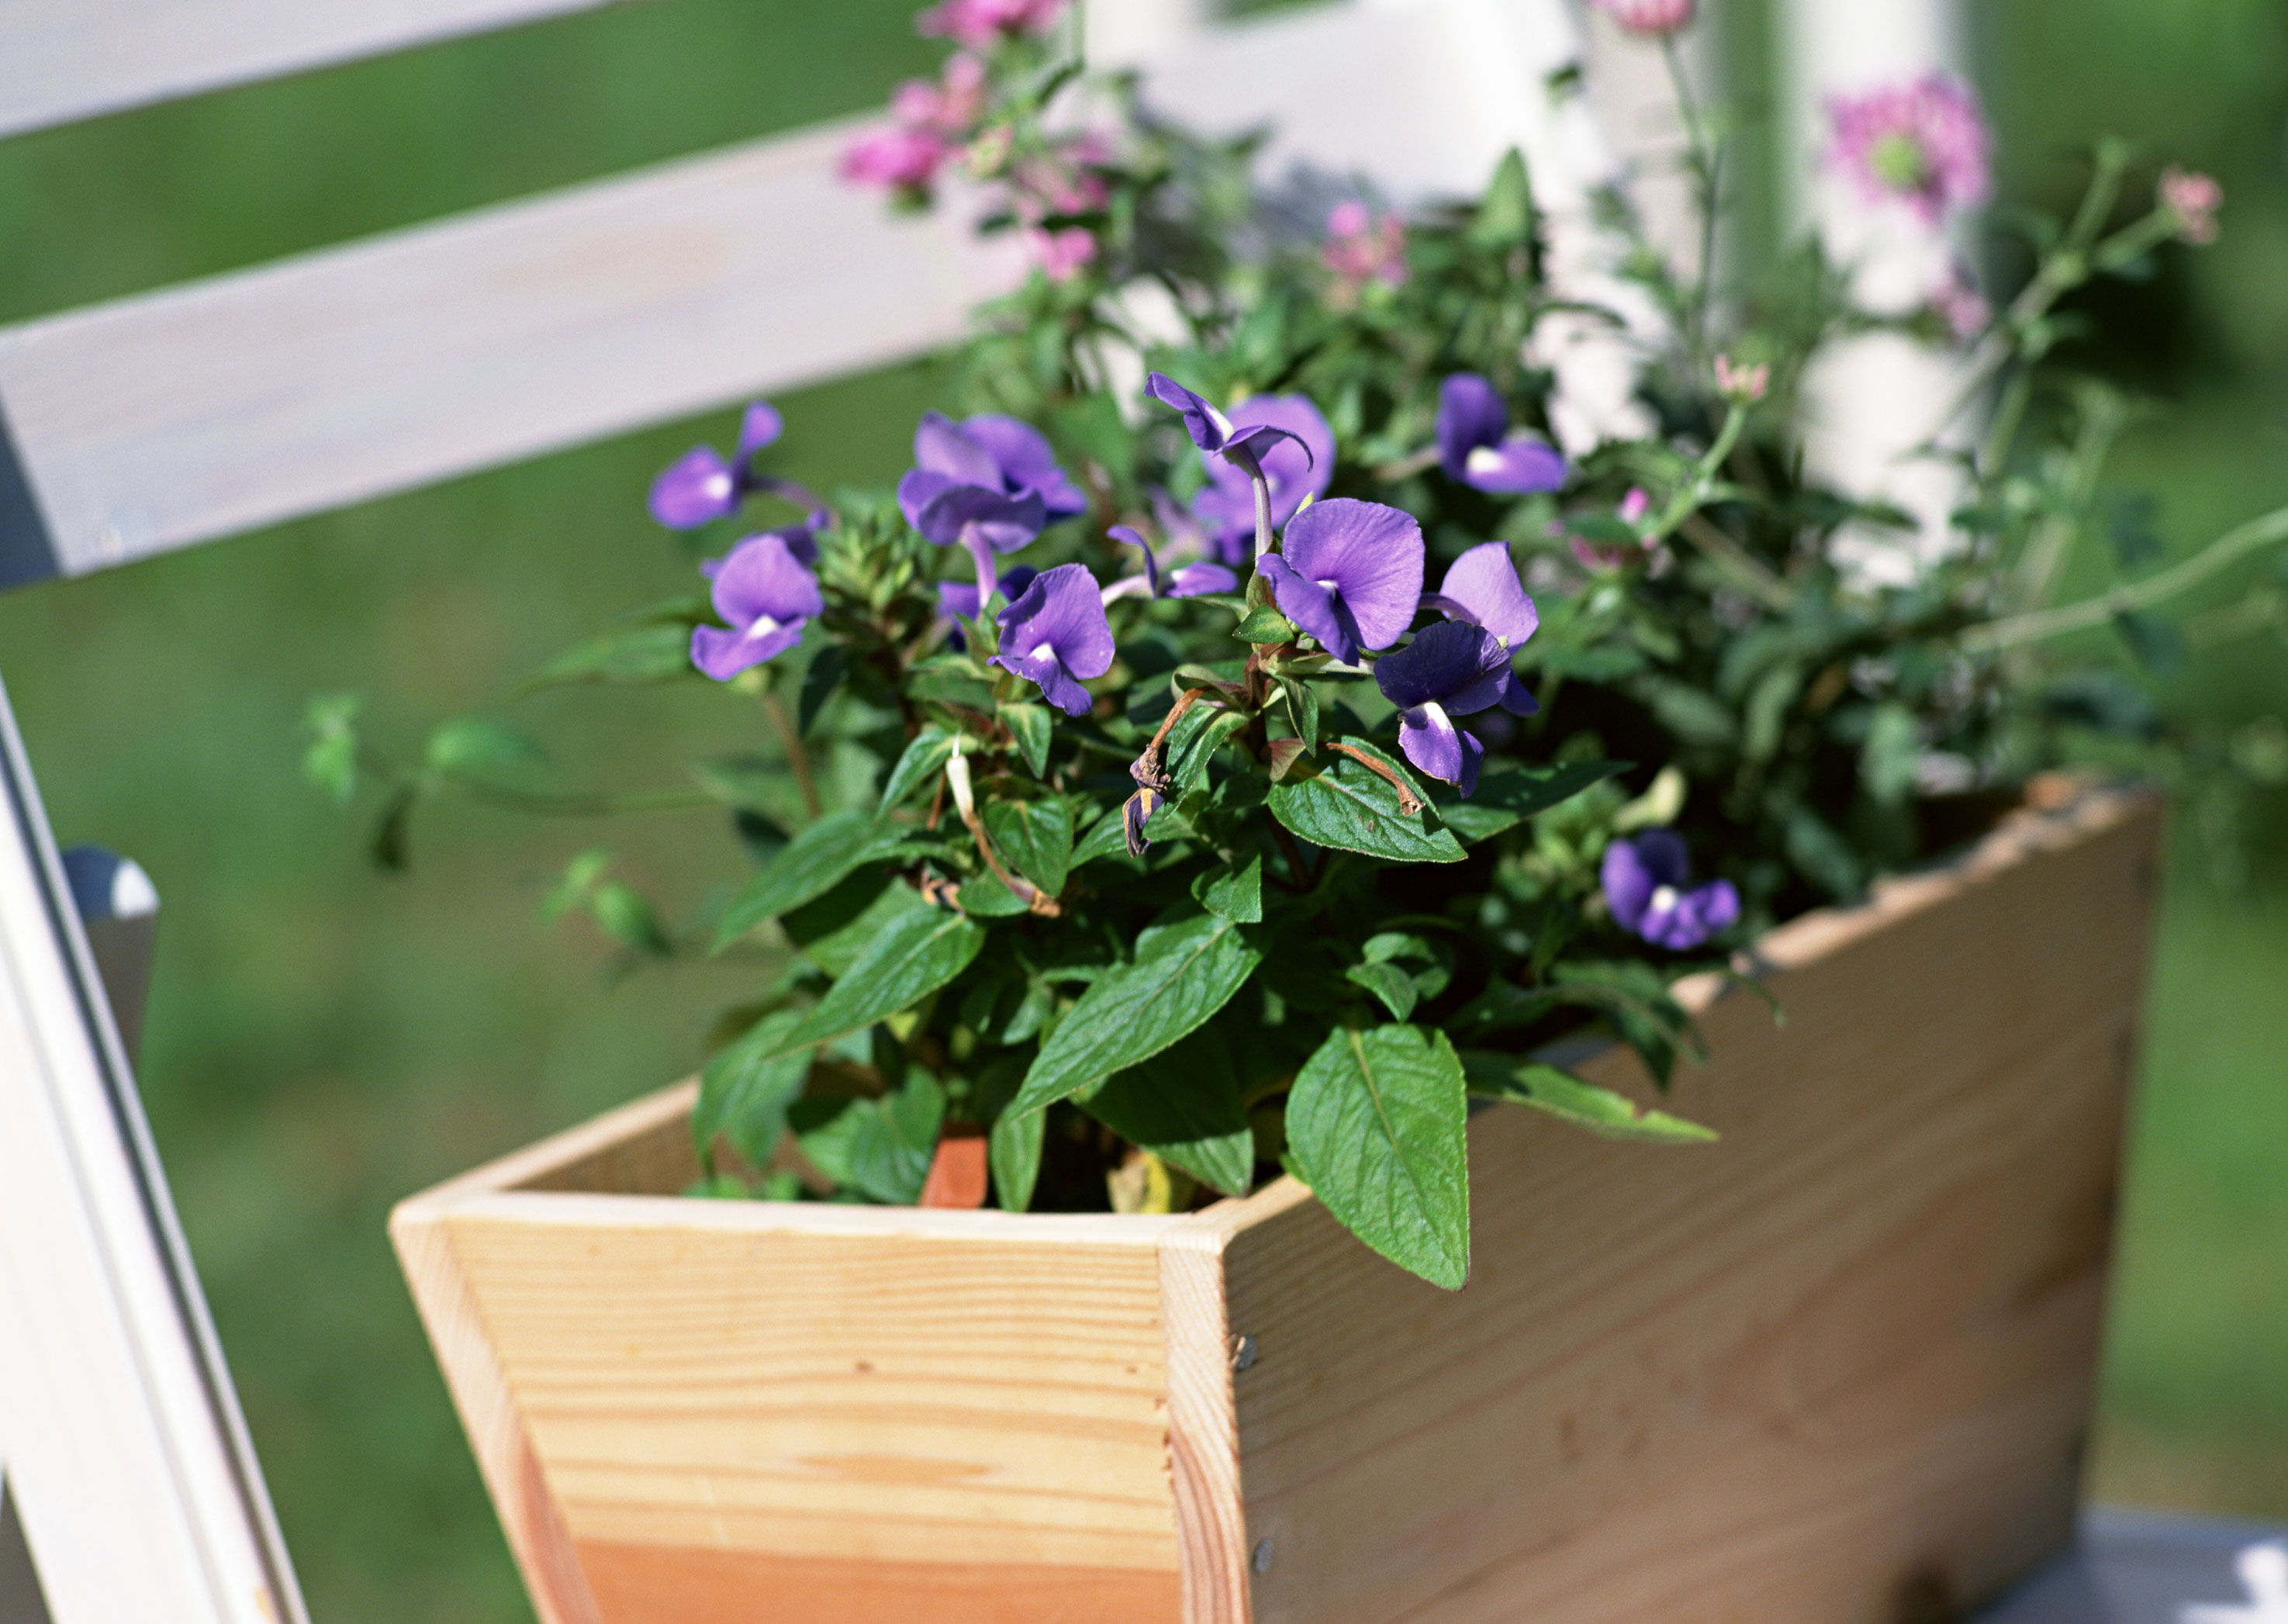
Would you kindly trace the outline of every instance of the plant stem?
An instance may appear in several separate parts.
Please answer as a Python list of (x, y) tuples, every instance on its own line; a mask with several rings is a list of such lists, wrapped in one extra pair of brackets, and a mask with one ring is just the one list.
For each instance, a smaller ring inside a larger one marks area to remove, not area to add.
[(1268, 483), (1259, 461), (1251, 451), (1243, 447), (1234, 446), (1224, 450), (1225, 458), (1242, 470), (1250, 479), (1254, 499), (1256, 530), (1255, 557), (1259, 560), (1269, 553), (1273, 543)]
[(778, 731), (808, 816), (814, 820), (822, 814), (822, 806), (800, 733), (775, 692), (765, 691), (761, 703)]
[(2157, 574), (2073, 605), (2022, 614), (1968, 629), (1958, 638), (1963, 648), (1980, 651), (1998, 649), (2101, 626), (2117, 615), (2148, 608), (2206, 581), (2236, 561), (2267, 546), (2288, 540), (2288, 507), (2281, 508), (2236, 527), (2188, 559)]
[(1703, 514), (1695, 511), (1680, 521), (1676, 531), (1734, 578), (1736, 583), (1768, 607), (1784, 614), (1793, 608), (1796, 596), (1784, 582)]
[(1339, 741), (1330, 741), (1327, 747), (1355, 760), (1389, 783), (1396, 793), (1399, 809), (1402, 814), (1410, 816), (1420, 812), (1423, 804), (1394, 770), (1358, 748)]

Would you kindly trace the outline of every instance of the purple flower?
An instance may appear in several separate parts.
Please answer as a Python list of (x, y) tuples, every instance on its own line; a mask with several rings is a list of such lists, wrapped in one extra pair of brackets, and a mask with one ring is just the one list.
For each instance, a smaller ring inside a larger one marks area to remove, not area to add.
[(758, 490), (783, 490), (799, 495), (798, 488), (755, 471), (751, 462), (756, 454), (779, 439), (783, 428), (780, 414), (767, 402), (756, 401), (746, 408), (734, 456), (727, 461), (711, 447), (697, 446), (669, 466), (655, 481), (649, 495), (649, 510), (657, 522), (674, 529), (694, 529), (735, 512), (748, 495)]
[[(937, 588), (941, 617), (951, 623), (947, 642), (957, 652), (966, 652), (966, 638), (958, 622), (958, 619), (975, 620), (982, 612), (981, 596), (975, 582), (941, 582)], [(1002, 596), (1013, 601), (1040, 573), (1030, 565), (1016, 565), (1000, 574), (997, 584)]]
[(900, 505), (909, 521), (927, 533), (921, 515), (933, 499), (956, 488), (973, 487), (1012, 498), (1035, 494), (1040, 497), (1044, 525), (1082, 513), (1087, 508), (1087, 499), (1057, 464), (1051, 446), (1037, 430), (1013, 417), (994, 414), (975, 416), (957, 424), (940, 412), (930, 411), (922, 417), (913, 441), (917, 466), (903, 476), (897, 489)]
[(1159, 561), (1151, 544), (1142, 534), (1130, 526), (1115, 526), (1108, 533), (1113, 539), (1140, 549), (1144, 556), (1145, 574), (1127, 577), (1103, 590), (1102, 598), (1106, 604), (1124, 596), (1184, 598), (1236, 591), (1240, 583), (1235, 573), (1222, 564), (1205, 559), (1176, 566), (1172, 557), (1172, 569), (1164, 590)]
[[(780, 527), (760, 534), (776, 536), (783, 542), (797, 562), (806, 566), (814, 565), (818, 556), (817, 533), (830, 527), (832, 521), (832, 512), (823, 508), (813, 511), (802, 523)], [(759, 537), (751, 535), (734, 544), (733, 552), (721, 558), (702, 560), (699, 566), (702, 574), (711, 580), (716, 578), (741, 546)]]
[(1384, 695), (1400, 709), (1400, 741), (1406, 758), (1429, 776), (1457, 785), (1466, 797), (1474, 790), (1483, 754), (1483, 745), (1452, 719), (1500, 704), (1515, 684), (1508, 647), (1490, 630), (1453, 619), (1426, 628), (1408, 646), (1377, 661), (1374, 676)]
[(1690, 863), (1684, 840), (1672, 830), (1656, 828), (1632, 839), (1616, 839), (1607, 848), (1601, 867), (1602, 890), (1616, 922), (1655, 946), (1680, 952), (1696, 947), (1738, 920), (1741, 901), (1731, 882), (1720, 880), (1689, 890)]
[(815, 578), (796, 558), (783, 535), (773, 533), (755, 535), (740, 543), (714, 572), (711, 596), (716, 613), (729, 625), (729, 630), (701, 624), (692, 633), (692, 660), (702, 673), (722, 682), (798, 643), (808, 618), (822, 612), (822, 601)]
[[(1204, 455), (1219, 455), (1239, 471), (1252, 490), (1257, 556), (1267, 555), (1273, 540), (1272, 493), (1262, 459), (1275, 447), (1290, 442), (1302, 448), (1307, 471), (1315, 471), (1321, 457), (1295, 431), (1270, 422), (1239, 424), (1203, 397), (1155, 371), (1148, 376), (1146, 393), (1179, 411), (1192, 440)], [(1314, 409), (1312, 419), (1323, 424)]]
[(1990, 188), (1991, 135), (1972, 90), (1950, 75), (1934, 71), (1911, 83), (1879, 88), (1861, 97), (1832, 96), (1827, 105), (1833, 132), (1824, 163), (1848, 174), (1869, 202), (1897, 201), (1905, 203), (1926, 225), (1935, 226), (1947, 212), (1982, 202)]
[(1536, 434), (1525, 430), (1511, 431), (1507, 406), (1489, 380), (1471, 372), (1448, 376), (1442, 386), (1436, 431), (1442, 463), (1448, 478), (1489, 493), (1519, 495), (1558, 490), (1564, 483), (1569, 470), (1561, 454)]
[[(1228, 414), (1235, 432), (1268, 426), (1285, 432), (1291, 438), (1269, 445), (1255, 454), (1267, 487), (1271, 526), (1283, 527), (1307, 500), (1323, 496), (1334, 471), (1335, 438), (1323, 415), (1307, 397), (1298, 394), (1252, 397)], [(1202, 452), (1211, 483), (1194, 498), (1193, 511), (1212, 538), (1224, 562), (1236, 566), (1247, 559), (1255, 524), (1253, 480), (1249, 472), (1225, 456)]]
[[(1489, 542), (1469, 550), (1450, 567), (1438, 592), (1424, 594), (1420, 606), (1490, 631), (1513, 656), (1537, 630), (1537, 610), (1523, 587), (1505, 543)], [(1518, 717), (1535, 714), (1540, 707), (1512, 671), (1498, 700), (1505, 709)]]
[(1092, 703), (1081, 681), (1103, 676), (1112, 665), (1116, 647), (1096, 582), (1085, 566), (1076, 563), (1057, 566), (1036, 577), (996, 618), (1001, 635), (1001, 652), (989, 661), (1037, 684), (1050, 701), (1074, 717), (1085, 715)]
[(1258, 563), (1283, 612), (1346, 665), (1357, 663), (1362, 651), (1386, 648), (1410, 627), (1419, 606), (1425, 564), (1425, 545), (1418, 522), (1399, 509), (1351, 498), (1334, 498), (1298, 512), (1287, 527), (1279, 553), (1267, 555)]

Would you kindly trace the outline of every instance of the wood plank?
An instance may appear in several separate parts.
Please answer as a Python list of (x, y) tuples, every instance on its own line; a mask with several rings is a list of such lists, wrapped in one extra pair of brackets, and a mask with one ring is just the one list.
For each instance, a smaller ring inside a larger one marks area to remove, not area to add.
[[(2150, 804), (2120, 796), (2018, 827), (1953, 870), (1894, 883), (1869, 907), (1809, 916), (1767, 941), (1788, 1026), (1743, 996), (1707, 1008), (1715, 1060), (1679, 1078), (1675, 1105), (1726, 1134), (1719, 1146), (1664, 1153), (1592, 1140), (1523, 1111), (1491, 1110), (1473, 1120), (1475, 1272), (1462, 1294), (1444, 1295), (1373, 1257), (1290, 1182), (1194, 1219), (1223, 1230), (1232, 1327), (1257, 1338), (1258, 1359), (1235, 1380), (1249, 1538), (1272, 1541), (1272, 1561), (1251, 1579), (1255, 1621), (1594, 1624), (1660, 1617), (1784, 1624), (1881, 1624), (1948, 1612), (1990, 1593), (2069, 1538), (2095, 1359), (2125, 1091), (2132, 1067), (2157, 852)], [(1600, 1081), (1642, 1089), (1633, 1060), (1617, 1050), (1591, 1066)]]
[(1234, 1400), (1234, 1369), (1253, 1360), (1253, 1347), (1235, 1341), (1226, 1304), (1224, 1253), (1229, 1232), (1221, 1225), (1187, 1222), (1167, 1231), (1159, 1245), (1160, 1290), (1166, 1353), (1168, 1447), (1178, 1525), (1184, 1624), (1244, 1624), (1250, 1616), (1247, 1529), (1243, 1506), (1237, 1418)]
[(8, 50), (0, 53), (0, 137), (438, 41), (610, 4), (613, 0), (10, 0), (4, 19)]
[(575, 443), (754, 392), (783, 389), (923, 353), (958, 330), (974, 302), (1013, 281), (1013, 244), (973, 242), (957, 208), (921, 219), (891, 219), (877, 196), (840, 183), (833, 165), (852, 126), (832, 125), (0, 332), (0, 395), (60, 574), (70, 574)]

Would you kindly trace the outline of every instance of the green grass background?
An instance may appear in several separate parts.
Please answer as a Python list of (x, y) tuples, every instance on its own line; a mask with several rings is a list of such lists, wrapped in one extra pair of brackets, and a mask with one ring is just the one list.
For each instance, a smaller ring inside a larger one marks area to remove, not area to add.
[[(380, 877), (361, 861), (363, 829), (298, 781), (296, 727), (309, 693), (364, 690), (379, 737), (409, 749), (428, 721), (481, 706), (540, 659), (629, 606), (688, 589), (688, 562), (640, 512), (650, 472), (698, 436), (728, 432), (724, 414), (0, 601), (0, 659), (60, 836), (115, 844), (148, 866), (167, 898), (143, 1073), (156, 1132), (306, 1589), (321, 1621), (517, 1620), (528, 1614), (382, 1233), (394, 1198), (686, 1072), (709, 1012), (737, 987), (724, 971), (612, 979), (592, 939), (532, 922), (540, 884), (574, 851), (609, 843), (631, 875), (681, 907), (740, 860), (717, 820), (687, 814), (608, 828), (447, 810), (417, 828), (412, 879)], [(0, 143), (0, 321), (224, 269), (861, 107), (932, 55), (908, 30), (906, 0), (662, 0)], [(2181, 830), (2167, 891), (2094, 1478), (2100, 1494), (2148, 1504), (2288, 1515), (2288, 907), (2276, 804), (2255, 820), (2252, 873), (2223, 887)], [(2002, 126), (2008, 191), (2055, 207), (2071, 199), (2073, 145), (2106, 128), (2219, 172), (2231, 192), (2225, 241), (2098, 309), (2119, 337), (2084, 358), (2179, 405), (2131, 437), (2117, 480), (2156, 489), (2175, 548), (2288, 497), (2280, 380), (2287, 355), (2287, 7), (2249, 0), (2022, 0), (1982, 13), (1982, 73)], [(583, 717), (568, 775), (663, 782), (691, 749), (753, 747), (749, 711), (699, 692), (536, 706), (540, 727)], [(917, 367), (790, 396), (783, 468), (817, 484), (892, 478), (934, 378)], [(2241, 720), (2288, 712), (2288, 652), (2276, 637), (2206, 654), (2178, 681), (2183, 698)]]

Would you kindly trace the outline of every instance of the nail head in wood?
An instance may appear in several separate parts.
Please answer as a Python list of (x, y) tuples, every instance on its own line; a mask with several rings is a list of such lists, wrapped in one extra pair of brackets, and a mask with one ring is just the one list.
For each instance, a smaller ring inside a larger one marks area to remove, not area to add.
[(1270, 1538), (1267, 1537), (1257, 1541), (1251, 1552), (1251, 1565), (1253, 1572), (1259, 1575), (1267, 1573), (1272, 1566), (1274, 1557), (1274, 1544)]
[(1245, 1372), (1257, 1361), (1257, 1341), (1252, 1335), (1242, 1335), (1233, 1337), (1231, 1366), (1235, 1372)]

